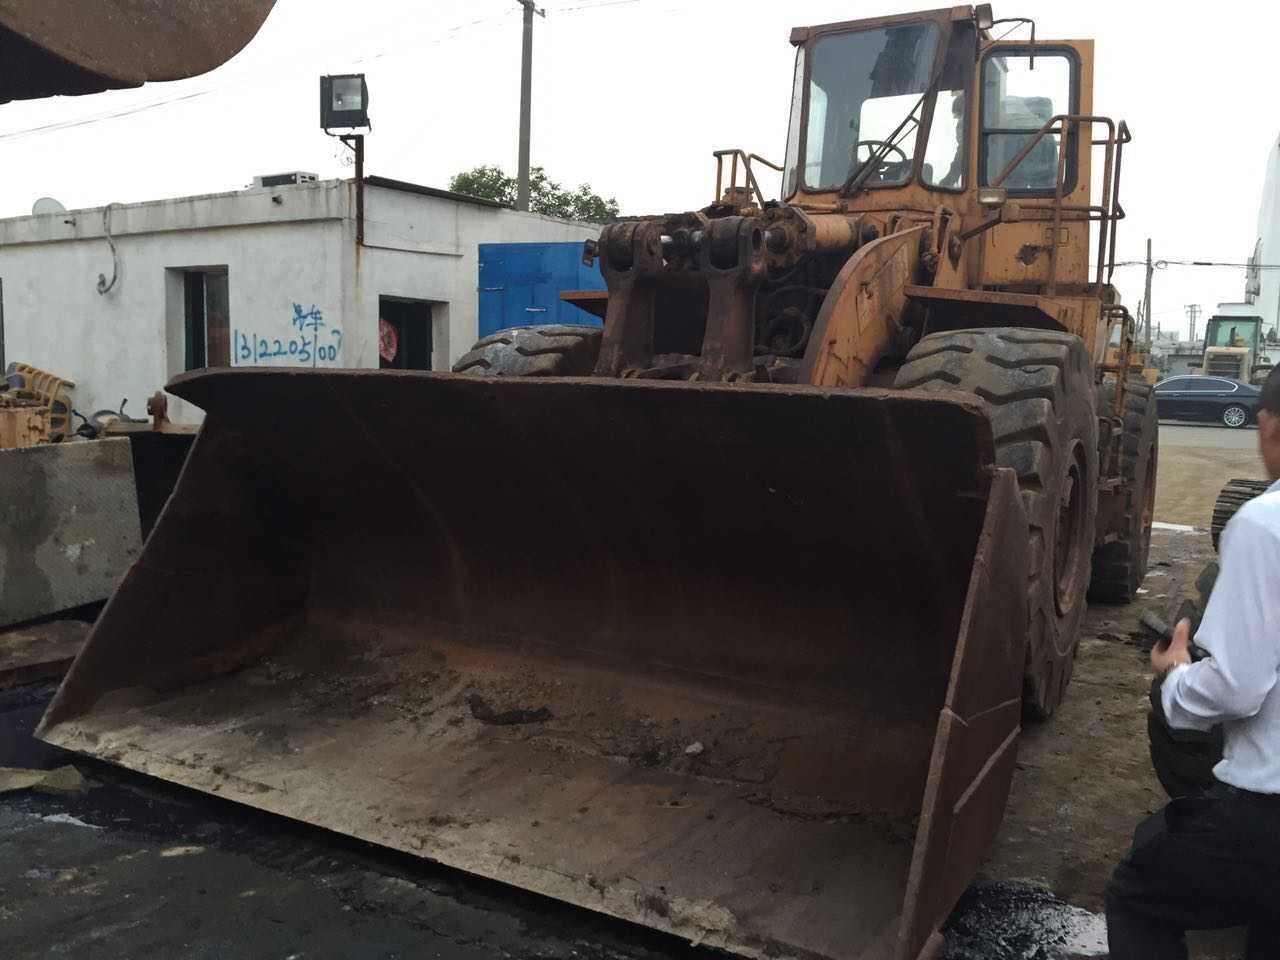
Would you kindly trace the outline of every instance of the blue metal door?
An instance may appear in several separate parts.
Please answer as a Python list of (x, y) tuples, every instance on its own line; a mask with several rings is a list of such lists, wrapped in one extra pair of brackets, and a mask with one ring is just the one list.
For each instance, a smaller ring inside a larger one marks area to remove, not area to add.
[(508, 243), (479, 245), (479, 336), (483, 337), (509, 327), (545, 324), (567, 324), (599, 326), (601, 321), (582, 310), (559, 299), (562, 290), (595, 290), (606, 288), (597, 264), (585, 267), (581, 262), (582, 244), (575, 242), (558, 243)]

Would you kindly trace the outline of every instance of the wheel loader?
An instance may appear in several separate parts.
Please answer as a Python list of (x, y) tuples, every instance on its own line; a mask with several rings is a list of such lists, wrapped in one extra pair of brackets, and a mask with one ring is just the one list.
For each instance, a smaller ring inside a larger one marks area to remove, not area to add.
[(781, 200), (762, 196), (749, 153), (721, 153), (731, 169), (704, 210), (611, 223), (587, 253), (599, 259), (608, 290), (565, 297), (604, 317), (603, 327), (523, 328), (481, 341), (453, 373), (229, 369), (182, 374), (168, 388), (208, 414), (173, 495), (40, 724), (45, 741), (211, 793), (749, 957), (910, 959), (937, 955), (941, 927), (1000, 825), (1023, 715), (1051, 714), (1068, 681), (1087, 593), (1123, 600), (1143, 577), (1155, 470), (1154, 399), (1103, 356), (1114, 326), (1127, 353), (1133, 326), (1110, 283), (1124, 126), (1092, 113), (1090, 41), (995, 42), (990, 7), (961, 7), (793, 30), (796, 69)]

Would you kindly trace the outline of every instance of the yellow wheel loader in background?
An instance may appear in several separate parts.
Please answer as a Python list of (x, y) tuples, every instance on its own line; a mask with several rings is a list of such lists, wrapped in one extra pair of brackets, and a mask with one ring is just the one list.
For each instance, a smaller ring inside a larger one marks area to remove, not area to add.
[(1022, 714), (1049, 715), (1068, 681), (1087, 590), (1123, 600), (1143, 577), (1156, 460), (1153, 398), (1104, 357), (1113, 324), (1128, 351), (1132, 325), (1109, 282), (1124, 126), (1091, 114), (1091, 42), (992, 43), (985, 5), (800, 29), (783, 202), (765, 201), (749, 168), (703, 211), (610, 224), (597, 245), (608, 296), (572, 298), (604, 316), (603, 332), (571, 327), (510, 331), (481, 342), (454, 374), (246, 369), (184, 374), (168, 388), (208, 412), (183, 474), (140, 558), (106, 608), (40, 726), (44, 740), (188, 786), (752, 957), (913, 959), (937, 953), (940, 926), (976, 870), (1004, 812)]

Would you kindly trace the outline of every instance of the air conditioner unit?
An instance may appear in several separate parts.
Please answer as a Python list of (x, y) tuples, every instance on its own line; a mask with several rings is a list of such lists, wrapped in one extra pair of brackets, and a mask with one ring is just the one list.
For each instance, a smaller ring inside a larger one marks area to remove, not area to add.
[(316, 182), (318, 178), (317, 174), (308, 172), (294, 171), (278, 174), (255, 176), (253, 184), (254, 188), (267, 188)]

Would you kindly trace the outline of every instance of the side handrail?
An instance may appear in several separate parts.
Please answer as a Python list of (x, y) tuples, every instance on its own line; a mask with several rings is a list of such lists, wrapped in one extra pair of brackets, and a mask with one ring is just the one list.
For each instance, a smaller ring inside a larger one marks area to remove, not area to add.
[[(1126, 307), (1120, 304), (1108, 304), (1103, 307), (1104, 316), (1107, 320), (1105, 343), (1109, 345), (1114, 327), (1117, 322), (1122, 323), (1117, 362), (1114, 369), (1104, 363), (1100, 368), (1099, 373), (1115, 373), (1119, 386), (1124, 387), (1132, 357), (1136, 325), (1134, 319)], [(1123, 418), (1124, 410), (1124, 389), (1118, 388), (1114, 393), (1112, 416)]]
[(724, 195), (723, 181), (725, 157), (731, 159), (728, 189), (736, 189), (739, 165), (742, 166), (745, 184), (755, 198), (758, 205), (763, 206), (765, 199), (752, 168), (752, 163), (757, 162), (780, 173), (784, 171), (783, 166), (768, 160), (755, 153), (750, 153), (738, 148), (712, 151), (717, 163), (715, 197), (713, 202), (719, 203)]
[[(1097, 219), (1100, 223), (1095, 283), (1100, 289), (1105, 269), (1107, 283), (1113, 275), (1116, 225), (1126, 215), (1119, 202), (1120, 170), (1123, 146), (1133, 138), (1125, 121), (1116, 122), (1105, 116), (1060, 114), (1051, 118), (1035, 131), (1027, 131), (1028, 140), (993, 181), (991, 186), (1001, 186), (1004, 181), (1045, 137), (1055, 134), (1059, 136), (1058, 162), (1051, 206), (1054, 238), (1058, 235), (1065, 213), (1084, 213), (1087, 221)], [(1068, 145), (1077, 142), (1083, 124), (1106, 126), (1106, 138), (1098, 139), (1090, 135), (1089, 147), (1105, 147), (1101, 204), (1063, 205), (1068, 158)], [(1051, 296), (1055, 293), (1058, 245), (1055, 241), (1050, 248), (1050, 273), (1045, 292)]]

